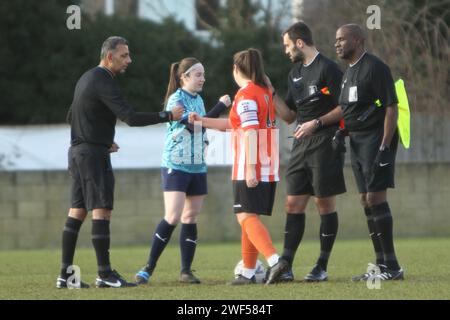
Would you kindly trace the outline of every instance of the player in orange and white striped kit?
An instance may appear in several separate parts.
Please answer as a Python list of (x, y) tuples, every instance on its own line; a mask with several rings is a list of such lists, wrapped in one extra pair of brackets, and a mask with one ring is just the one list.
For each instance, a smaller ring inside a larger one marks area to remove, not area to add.
[(259, 252), (265, 257), (270, 267), (265, 284), (276, 283), (283, 272), (288, 271), (288, 263), (279, 257), (274, 247), (269, 233), (259, 217), (261, 215), (271, 215), (274, 201), (276, 186), (279, 176), (278, 172), (279, 166), (278, 133), (275, 121), (275, 110), (272, 100), (272, 90), (267, 86), (261, 53), (255, 49), (249, 49), (235, 54), (234, 59), (233, 76), (240, 89), (237, 93), (228, 119), (216, 119), (204, 118), (194, 113), (190, 115), (190, 122), (201, 121), (203, 127), (215, 129), (224, 131), (228, 129), (232, 129), (233, 161), (232, 177), (234, 197), (234, 211), (242, 230), (241, 242), (244, 265), (243, 271), (229, 284), (234, 285), (251, 284), (255, 283), (255, 268)]

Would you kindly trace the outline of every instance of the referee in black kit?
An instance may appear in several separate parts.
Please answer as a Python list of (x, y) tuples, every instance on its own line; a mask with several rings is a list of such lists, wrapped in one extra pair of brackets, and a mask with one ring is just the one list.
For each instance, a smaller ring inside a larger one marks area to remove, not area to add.
[(298, 125), (294, 133), (294, 140), (288, 165), (286, 171), (287, 190), (286, 205), (286, 217), (283, 258), (290, 264), (291, 269), (282, 275), (281, 281), (291, 281), (295, 279), (292, 270), (294, 258), (303, 236), (305, 228), (305, 211), (310, 198), (313, 197), (321, 219), (320, 230), (320, 255), (311, 271), (303, 278), (309, 282), (324, 281), (328, 280), (327, 268), (329, 259), (338, 229), (338, 215), (336, 211), (336, 195), (346, 192), (343, 171), (343, 161), (342, 152), (333, 146), (332, 139), (339, 126), (339, 121), (342, 117), (342, 111), (338, 104), (342, 74), (337, 64), (320, 53), (314, 46), (312, 32), (304, 22), (297, 22), (290, 26), (283, 34), (283, 41), (285, 52), (294, 64), (288, 76), (288, 93), (286, 99), (282, 99), (276, 95), (274, 99), (278, 115), (289, 124), (297, 120)]
[[(351, 163), (364, 210), (367, 217), (369, 231), (375, 251), (377, 268), (368, 268), (381, 272), (376, 276), (381, 280), (403, 280), (404, 273), (397, 260), (393, 242), (393, 220), (387, 200), (387, 188), (394, 188), (394, 180), (395, 159), (399, 137), (397, 132), (398, 102), (395, 87), (390, 68), (377, 57), (365, 51), (364, 46), (365, 37), (362, 29), (357, 24), (348, 24), (339, 28), (336, 33), (336, 52), (339, 57), (347, 62), (349, 66), (343, 77), (341, 92), (339, 103), (342, 107), (345, 125), (350, 137)], [(369, 272), (352, 278), (353, 281), (367, 281), (373, 274)]]
[(56, 288), (65, 288), (69, 287), (88, 288), (87, 284), (77, 279), (73, 283), (71, 275), (73, 261), (78, 233), (88, 211), (92, 211), (92, 241), (97, 257), (98, 270), (97, 287), (112, 287), (117, 288), (135, 286), (122, 278), (119, 273), (111, 268), (109, 253), (110, 243), (110, 220), (113, 208), (114, 192), (114, 177), (110, 159), (110, 153), (118, 151), (119, 147), (114, 141), (115, 127), (117, 118), (132, 126), (145, 126), (179, 119), (183, 111), (182, 107), (174, 109), (170, 112), (135, 112), (122, 95), (114, 79), (117, 74), (124, 73), (131, 61), (127, 40), (121, 37), (114, 36), (104, 40), (101, 51), (101, 60), (99, 66), (85, 72), (77, 82), (72, 103), (67, 118), (71, 125), (71, 146), (68, 153), (69, 170), (72, 182), (71, 191), (71, 205), (62, 236), (62, 259), (61, 272), (56, 283)]

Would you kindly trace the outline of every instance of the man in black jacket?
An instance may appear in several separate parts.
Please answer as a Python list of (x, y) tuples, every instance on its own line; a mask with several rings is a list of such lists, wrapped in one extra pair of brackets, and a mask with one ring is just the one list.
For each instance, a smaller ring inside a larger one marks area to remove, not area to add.
[(98, 267), (97, 287), (113, 287), (117, 288), (135, 286), (135, 284), (126, 281), (111, 267), (109, 255), (110, 241), (110, 220), (113, 208), (114, 192), (114, 177), (110, 159), (110, 152), (118, 152), (118, 145), (114, 143), (115, 126), (117, 118), (132, 126), (145, 126), (179, 119), (184, 111), (182, 107), (176, 108), (169, 112), (136, 112), (123, 97), (115, 80), (115, 76), (120, 73), (124, 73), (131, 61), (127, 41), (121, 37), (110, 37), (104, 41), (101, 51), (101, 60), (99, 66), (89, 70), (83, 74), (77, 83), (72, 104), (69, 110), (67, 119), (71, 125), (71, 145), (68, 153), (69, 171), (72, 179), (71, 194), (71, 205), (62, 236), (62, 259), (61, 272), (56, 283), (57, 288), (66, 288), (70, 287), (85, 288), (90, 287), (75, 276), (70, 278), (78, 233), (88, 211), (92, 211), (92, 242), (96, 252)]

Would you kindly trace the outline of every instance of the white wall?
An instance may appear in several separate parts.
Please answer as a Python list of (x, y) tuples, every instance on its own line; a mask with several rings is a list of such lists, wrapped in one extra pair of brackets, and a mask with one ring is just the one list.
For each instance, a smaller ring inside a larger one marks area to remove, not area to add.
[[(0, 126), (0, 170), (12, 171), (19, 170), (65, 170), (67, 166), (67, 153), (70, 142), (70, 127), (64, 124), (59, 125)], [(166, 124), (135, 128), (130, 127), (120, 122), (116, 127), (115, 141), (120, 145), (120, 151), (111, 156), (113, 167), (119, 169), (129, 169), (156, 168), (160, 167), (166, 129)], [(220, 132), (208, 130), (207, 134), (210, 141), (207, 159), (207, 164), (222, 166), (231, 164), (231, 149), (229, 136)]]

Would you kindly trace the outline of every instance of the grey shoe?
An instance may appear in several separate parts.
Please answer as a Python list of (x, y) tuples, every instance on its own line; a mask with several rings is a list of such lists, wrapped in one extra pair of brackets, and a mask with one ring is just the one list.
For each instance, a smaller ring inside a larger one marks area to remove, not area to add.
[(292, 270), (293, 269), (290, 269), (283, 273), (282, 273), (279, 279), (280, 282), (290, 282), (294, 281), (294, 276)]
[(307, 282), (317, 282), (326, 281), (328, 280), (328, 276), (326, 271), (322, 269), (319, 265), (316, 264), (308, 275), (305, 276), (304, 280)]
[(189, 272), (181, 272), (180, 277), (180, 282), (184, 283), (195, 284), (200, 284), (201, 282), (197, 277), (193, 275), (192, 271), (187, 271)]
[(238, 275), (233, 281), (228, 284), (231, 285), (243, 285), (256, 284), (256, 279), (254, 275), (251, 279), (245, 277), (242, 275)]

